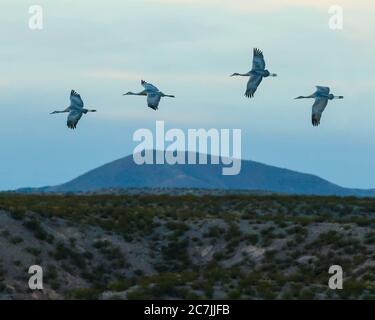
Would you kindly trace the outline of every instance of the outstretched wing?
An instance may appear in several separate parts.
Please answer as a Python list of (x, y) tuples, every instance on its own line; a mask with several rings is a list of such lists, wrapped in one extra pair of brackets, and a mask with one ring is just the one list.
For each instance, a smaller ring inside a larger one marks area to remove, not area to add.
[(249, 98), (253, 97), (259, 85), (262, 81), (263, 77), (260, 75), (252, 75), (249, 80), (247, 84), (247, 90), (246, 88), (245, 96)]
[(141, 83), (144, 88), (148, 91), (153, 91), (158, 92), (159, 90), (158, 88), (151, 84), (146, 82), (147, 81), (142, 80)]
[(313, 126), (318, 126), (320, 123), (320, 121), (322, 114), (326, 107), (328, 103), (328, 99), (327, 98), (319, 97), (317, 99), (316, 97), (314, 104), (312, 108), (312, 122)]
[(159, 103), (161, 99), (161, 94), (160, 94), (156, 92), (152, 92), (147, 94), (147, 101), (148, 107), (153, 108), (151, 109), (157, 110), (158, 108)]
[(84, 104), (81, 98), (81, 97), (76, 91), (72, 90), (71, 91), (70, 97), (71, 105), (74, 108), (83, 108)]
[(330, 93), (330, 89), (329, 87), (317, 86), (316, 85), (317, 93), (318, 93), (322, 94), (327, 95)]
[(80, 110), (76, 109), (71, 109), (71, 110), (68, 116), (67, 120), (67, 124), (68, 128), (73, 129), (75, 129), (78, 123), (81, 118), (83, 113)]
[(253, 53), (253, 59), (252, 70), (265, 70), (266, 65), (265, 62), (264, 58), (263, 53), (262, 51), (256, 48), (254, 48)]

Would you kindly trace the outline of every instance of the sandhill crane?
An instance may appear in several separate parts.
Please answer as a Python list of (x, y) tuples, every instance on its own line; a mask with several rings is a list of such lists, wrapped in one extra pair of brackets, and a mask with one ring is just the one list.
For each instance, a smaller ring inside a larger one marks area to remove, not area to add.
[(313, 126), (317, 126), (320, 124), (320, 120), (323, 112), (328, 104), (328, 100), (338, 99), (342, 99), (345, 97), (341, 96), (335, 96), (332, 94), (330, 94), (330, 88), (328, 87), (316, 86), (317, 89), (316, 92), (309, 96), (300, 96), (294, 99), (296, 99), (312, 98), (316, 100), (315, 101), (312, 108), (312, 122)]
[(236, 76), (245, 76), (250, 78), (247, 84), (247, 88), (245, 94), (247, 98), (253, 97), (258, 87), (264, 78), (271, 76), (272, 77), (276, 77), (277, 75), (266, 70), (266, 66), (263, 54), (264, 53), (260, 50), (254, 47), (253, 54), (252, 70), (244, 74), (236, 73), (232, 74), (231, 77)]
[(69, 112), (69, 114), (67, 120), (67, 124), (68, 128), (73, 129), (75, 129), (79, 120), (81, 119), (82, 115), (87, 113), (90, 112), (96, 112), (96, 110), (91, 110), (83, 108), (84, 104), (82, 100), (80, 95), (75, 91), (71, 89), (70, 100), (70, 106), (64, 110), (60, 111), (54, 111), (50, 114), (64, 113)]
[(159, 91), (159, 89), (153, 85), (143, 80), (141, 80), (141, 85), (146, 89), (138, 93), (129, 92), (122, 95), (130, 95), (147, 96), (147, 101), (148, 107), (154, 110), (157, 110), (158, 108), (159, 103), (162, 97), (168, 97), (175, 98), (175, 96), (173, 95), (169, 95), (162, 93), (164, 92)]

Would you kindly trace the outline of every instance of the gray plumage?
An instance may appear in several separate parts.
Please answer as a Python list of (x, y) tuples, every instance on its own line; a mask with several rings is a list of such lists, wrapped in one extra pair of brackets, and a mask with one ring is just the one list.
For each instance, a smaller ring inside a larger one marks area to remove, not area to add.
[(276, 77), (277, 75), (266, 70), (266, 65), (262, 51), (254, 47), (253, 53), (252, 68), (250, 72), (243, 74), (235, 73), (230, 76), (243, 76), (250, 77), (248, 81), (245, 96), (249, 98), (253, 97), (258, 87), (264, 78), (270, 77)]
[(67, 123), (68, 128), (72, 129), (76, 129), (76, 127), (83, 114), (87, 114), (89, 112), (96, 112), (96, 110), (92, 110), (86, 109), (85, 110), (83, 101), (81, 97), (75, 90), (71, 90), (70, 97), (70, 106), (64, 110), (60, 111), (53, 111), (51, 114), (63, 113), (68, 112)]
[(138, 93), (128, 92), (122, 95), (132, 95), (147, 96), (147, 103), (148, 107), (154, 110), (158, 110), (158, 107), (162, 97), (168, 97), (175, 98), (175, 96), (173, 95), (169, 95), (165, 94), (162, 92), (155, 86), (143, 80), (141, 80), (141, 84), (144, 88), (144, 90)]
[(308, 96), (300, 96), (294, 99), (296, 99), (312, 98), (316, 100), (315, 101), (312, 107), (312, 125), (315, 126), (319, 126), (323, 111), (324, 111), (327, 105), (329, 100), (338, 99), (342, 99), (345, 97), (341, 96), (335, 96), (332, 94), (330, 94), (330, 87), (316, 86), (317, 89), (312, 95)]

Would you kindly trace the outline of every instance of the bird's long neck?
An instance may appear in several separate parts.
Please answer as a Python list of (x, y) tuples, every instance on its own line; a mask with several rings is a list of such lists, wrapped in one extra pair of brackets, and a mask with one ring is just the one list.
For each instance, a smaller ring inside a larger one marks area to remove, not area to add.
[(70, 111), (70, 107), (69, 107), (64, 110), (57, 110), (52, 112), (51, 114), (64, 113), (69, 112)]
[(240, 73), (235, 73), (231, 76), (250, 76), (250, 72), (242, 74)]
[(302, 96), (296, 98), (298, 99), (304, 99), (315, 98), (315, 95), (313, 94), (308, 96)]
[(143, 92), (133, 93), (135, 92), (129, 92), (123, 95), (134, 95), (141, 96), (145, 95), (145, 91), (141, 91)]

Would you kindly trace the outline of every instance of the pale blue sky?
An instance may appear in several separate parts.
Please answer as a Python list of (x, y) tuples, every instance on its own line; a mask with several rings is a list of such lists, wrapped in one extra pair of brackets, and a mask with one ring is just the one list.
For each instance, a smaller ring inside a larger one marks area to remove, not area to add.
[[(168, 128), (241, 128), (243, 132), (243, 158), (315, 174), (344, 186), (368, 188), (375, 187), (375, 102), (374, 94), (375, 78), (374, 58), (375, 6), (370, 0), (350, 1), (245, 0), (123, 0), (91, 1), (41, 0), (37, 2), (1, 0), (0, 21), (0, 102), (2, 124), (0, 128), (0, 189), (58, 184), (100, 165), (131, 153), (136, 144), (132, 140), (132, 133), (139, 128), (154, 128), (156, 120), (165, 120)], [(234, 72), (247, 72), (250, 68), (253, 46), (263, 50), (270, 70), (278, 74), (278, 78), (264, 80), (253, 101), (243, 97), (246, 79), (228, 77)], [(317, 84), (330, 86), (335, 94), (344, 95), (346, 100), (331, 102), (325, 111), (320, 128), (313, 128), (311, 124), (311, 100), (294, 101), (293, 97), (312, 93)], [(67, 107), (70, 89), (78, 90), (87, 105), (98, 109), (98, 113), (85, 115), (74, 132), (66, 128), (66, 115), (49, 115), (49, 111)], [(122, 92), (140, 90), (140, 79), (152, 82), (166, 93), (175, 94), (177, 98), (163, 101), (158, 112), (148, 109), (142, 97), (121, 97)], [(333, 31), (328, 28), (328, 7), (333, 4), (341, 4), (344, 9), (344, 31)], [(44, 7), (44, 31), (32, 31), (28, 28), (29, 8), (33, 3)]]

